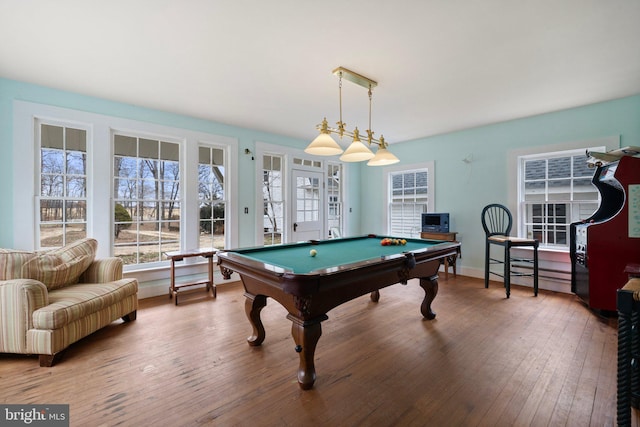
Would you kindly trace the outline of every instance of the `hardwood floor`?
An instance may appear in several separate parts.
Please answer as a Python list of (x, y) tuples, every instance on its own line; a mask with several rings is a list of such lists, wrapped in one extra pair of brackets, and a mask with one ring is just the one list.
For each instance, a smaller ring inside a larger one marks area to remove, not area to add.
[[(419, 307), (424, 293), (415, 280), (381, 290), (380, 303), (373, 303), (365, 295), (330, 312), (316, 351), (317, 379), (313, 390), (300, 391), (296, 379), (298, 360), (285, 310), (272, 299), (261, 313), (268, 336), (261, 347), (249, 347), (245, 341), (251, 330), (245, 315), (242, 285), (219, 285), (217, 300), (199, 290), (183, 294), (177, 307), (165, 296), (141, 301), (137, 321), (127, 324), (117, 322), (70, 347), (60, 363), (52, 368), (40, 368), (36, 357), (0, 354), (0, 400), (4, 403), (70, 404), (71, 426), (190, 426), (194, 425), (309, 426), (380, 426), (397, 425), (430, 426), (615, 426), (617, 342), (616, 320), (603, 318), (591, 312), (575, 296), (542, 291), (536, 299), (531, 290), (514, 286), (508, 301), (499, 282), (487, 290), (479, 279), (449, 276), (449, 281), (442, 280), (433, 307), (438, 317), (433, 321), (422, 320)], [(638, 414), (634, 409), (633, 425), (638, 427)]]

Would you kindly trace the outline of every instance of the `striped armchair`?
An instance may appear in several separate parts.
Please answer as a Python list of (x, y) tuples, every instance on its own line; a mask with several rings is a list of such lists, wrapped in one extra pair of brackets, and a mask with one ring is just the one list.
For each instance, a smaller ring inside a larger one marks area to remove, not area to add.
[(122, 279), (122, 259), (116, 258), (94, 259), (97, 242), (93, 239), (82, 239), (62, 248), (44, 252), (30, 252), (0, 249), (0, 353), (39, 354), (40, 366), (53, 366), (62, 356), (64, 350), (73, 343), (120, 318), (127, 322), (135, 320), (138, 305), (137, 296), (138, 284), (136, 279)]

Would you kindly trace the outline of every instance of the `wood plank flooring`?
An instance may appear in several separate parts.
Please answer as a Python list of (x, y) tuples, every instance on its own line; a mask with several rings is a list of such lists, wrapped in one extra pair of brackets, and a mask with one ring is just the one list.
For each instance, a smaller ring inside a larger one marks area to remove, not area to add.
[[(245, 316), (243, 290), (240, 284), (219, 285), (217, 300), (197, 290), (182, 294), (177, 308), (167, 296), (141, 300), (137, 321), (125, 325), (118, 321), (69, 348), (60, 363), (52, 368), (39, 368), (37, 357), (0, 354), (0, 402), (7, 403), (70, 404), (71, 426), (247, 426), (615, 426), (617, 340), (616, 319), (602, 318), (586, 308), (575, 296), (542, 291), (536, 299), (531, 290), (514, 286), (508, 301), (499, 282), (485, 290), (482, 280), (450, 275), (448, 281), (440, 280), (439, 293), (433, 305), (438, 317), (433, 321), (422, 320), (419, 308), (424, 293), (415, 280), (381, 290), (380, 303), (372, 303), (366, 295), (330, 311), (316, 351), (317, 382), (311, 391), (300, 391), (296, 379), (298, 360), (285, 310), (271, 299), (262, 314), (268, 338), (261, 347), (249, 347), (245, 339), (252, 331)], [(638, 426), (638, 413), (633, 410), (633, 426)]]

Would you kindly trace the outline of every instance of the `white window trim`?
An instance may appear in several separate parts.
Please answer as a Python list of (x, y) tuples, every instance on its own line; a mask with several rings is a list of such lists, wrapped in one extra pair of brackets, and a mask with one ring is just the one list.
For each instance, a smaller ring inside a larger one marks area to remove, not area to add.
[[(36, 225), (37, 163), (35, 133), (35, 119), (41, 119), (48, 122), (57, 122), (88, 129), (87, 140), (87, 192), (91, 201), (87, 219), (87, 235), (95, 238), (101, 243), (98, 247), (97, 257), (111, 257), (113, 239), (112, 226), (112, 155), (113, 151), (112, 138), (114, 130), (142, 135), (146, 134), (181, 141), (181, 170), (183, 185), (181, 191), (184, 210), (181, 220), (181, 229), (185, 230), (182, 241), (183, 248), (196, 247), (198, 240), (197, 231), (198, 217), (197, 169), (183, 166), (198, 163), (198, 143), (227, 146), (229, 175), (227, 181), (229, 194), (237, 194), (237, 154), (238, 140), (234, 138), (116, 117), (23, 101), (14, 101), (13, 131), (13, 150), (14, 170), (14, 187), (18, 182), (24, 191), (13, 191), (14, 236), (19, 236), (14, 243), (16, 249), (32, 250), (37, 247)], [(229, 223), (228, 242), (229, 247), (236, 246), (239, 239), (238, 220)], [(239, 218), (237, 198), (231, 198), (229, 209), (229, 218)], [(136, 269), (147, 269), (148, 265), (136, 265)], [(184, 224), (194, 224), (190, 229)]]
[[(507, 206), (514, 215), (514, 225), (513, 230), (520, 234), (523, 227), (521, 226), (524, 215), (520, 207), (521, 187), (519, 180), (521, 166), (519, 160), (522, 157), (550, 154), (555, 154), (561, 152), (567, 152), (582, 149), (597, 147), (605, 147), (607, 151), (613, 150), (619, 148), (620, 144), (620, 135), (614, 135), (614, 136), (560, 143), (556, 144), (523, 148), (524, 149), (510, 150), (507, 154), (507, 169), (508, 183)], [(544, 248), (544, 250), (562, 252), (568, 252), (568, 249)]]
[(384, 185), (383, 189), (385, 196), (384, 201), (384, 205), (382, 210), (383, 216), (382, 220), (386, 228), (385, 233), (389, 234), (390, 230), (389, 215), (389, 203), (391, 192), (389, 184), (390, 180), (390, 175), (394, 173), (407, 172), (427, 169), (427, 180), (428, 184), (427, 203), (427, 212), (435, 212), (435, 175), (435, 164), (433, 160), (416, 164), (399, 164), (392, 166), (384, 167), (383, 172), (383, 177)]

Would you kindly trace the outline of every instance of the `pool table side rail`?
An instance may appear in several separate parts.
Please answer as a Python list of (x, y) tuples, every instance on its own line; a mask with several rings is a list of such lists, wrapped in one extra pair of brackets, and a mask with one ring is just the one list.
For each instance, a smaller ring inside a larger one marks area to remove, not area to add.
[[(318, 292), (320, 279), (333, 275), (337, 278), (342, 277), (341, 273), (352, 271), (354, 274), (361, 270), (363, 278), (380, 273), (393, 265), (403, 264), (408, 256), (413, 255), (417, 264), (427, 261), (431, 261), (444, 258), (458, 253), (460, 249), (460, 242), (442, 242), (427, 248), (381, 257), (373, 258), (352, 263), (306, 273), (295, 273), (291, 270), (246, 257), (233, 251), (222, 251), (218, 253), (218, 264), (222, 267), (264, 282), (279, 283), (283, 285), (283, 292), (298, 296), (307, 296)], [(340, 286), (340, 280), (336, 280), (335, 286)], [(411, 274), (411, 278), (419, 277), (415, 274)], [(421, 268), (415, 268), (416, 274)]]

